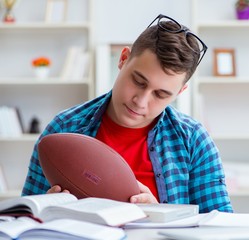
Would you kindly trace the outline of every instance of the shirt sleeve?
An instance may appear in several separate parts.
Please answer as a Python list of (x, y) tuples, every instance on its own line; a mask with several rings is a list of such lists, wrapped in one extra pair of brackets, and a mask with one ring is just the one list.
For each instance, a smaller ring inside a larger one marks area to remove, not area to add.
[(60, 119), (57, 115), (47, 126), (46, 128), (40, 137), (37, 141), (34, 146), (33, 152), (31, 157), (26, 178), (22, 191), (21, 196), (29, 195), (42, 194), (46, 193), (49, 188), (51, 187), (44, 175), (41, 167), (39, 162), (38, 153), (38, 144), (41, 138), (49, 134), (62, 131), (61, 130), (61, 121)]
[(209, 135), (205, 129), (201, 124), (197, 124), (193, 132), (191, 139), (190, 149), (191, 153), (191, 168), (189, 174), (189, 185), (190, 203), (197, 204), (199, 205), (201, 213), (213, 211), (211, 210), (215, 209), (227, 212), (233, 212), (232, 208), (226, 187), (225, 180), (225, 176), (219, 152), (212, 139)]
[(22, 196), (28, 195), (41, 194), (46, 193), (50, 186), (44, 175), (38, 160), (37, 144), (36, 142), (31, 158), (28, 170), (28, 172), (24, 185), (22, 192)]

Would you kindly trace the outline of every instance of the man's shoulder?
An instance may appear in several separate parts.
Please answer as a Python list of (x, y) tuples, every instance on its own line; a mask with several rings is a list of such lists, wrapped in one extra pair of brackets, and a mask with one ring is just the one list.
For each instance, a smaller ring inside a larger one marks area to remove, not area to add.
[(96, 112), (99, 109), (104, 105), (107, 100), (106, 95), (104, 95), (93, 99), (86, 102), (81, 103), (64, 110), (58, 113), (57, 117), (64, 119), (70, 119), (77, 118), (75, 119), (84, 118), (91, 118)]
[(197, 126), (202, 125), (198, 121), (189, 115), (185, 114), (186, 113), (181, 112), (175, 108), (171, 106), (168, 106), (165, 110), (164, 118), (169, 120), (172, 125), (177, 126), (181, 126), (185, 128), (191, 128), (191, 129), (196, 127)]
[[(167, 121), (167, 128), (172, 136), (174, 136), (174, 132), (178, 137), (180, 137), (184, 139), (191, 139), (194, 141), (200, 138), (204, 141), (205, 139), (209, 139), (209, 135), (208, 131), (204, 125), (200, 122), (192, 117), (177, 110), (176, 108), (170, 106), (165, 109), (164, 120), (162, 121)], [(211, 140), (207, 140), (208, 142)]]
[(77, 105), (73, 106), (58, 113), (49, 124), (47, 127), (48, 132), (54, 131), (56, 128), (56, 131), (71, 132), (81, 132), (85, 129), (87, 129), (90, 124), (95, 124), (97, 127), (96, 123), (100, 121), (101, 117), (107, 106), (110, 98), (109, 99), (109, 94), (107, 94)]

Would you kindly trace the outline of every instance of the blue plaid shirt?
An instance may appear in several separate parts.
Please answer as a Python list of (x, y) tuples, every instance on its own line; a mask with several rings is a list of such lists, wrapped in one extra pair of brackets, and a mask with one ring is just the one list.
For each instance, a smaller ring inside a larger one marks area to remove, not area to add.
[[(161, 114), (157, 123), (149, 133), (147, 139), (149, 155), (153, 166), (160, 202), (164, 203), (191, 204), (198, 204), (201, 213), (210, 211), (214, 209), (221, 211), (232, 212), (232, 208), (226, 188), (224, 177), (224, 173), (220, 157), (217, 149), (207, 132), (202, 125), (191, 118), (179, 112), (169, 105)], [(75, 106), (60, 113), (50, 122), (40, 137), (53, 133), (60, 132), (68, 132), (84, 134), (95, 137), (101, 122), (101, 118), (110, 100), (111, 92), (107, 94), (85, 103)], [(26, 195), (46, 193), (50, 186), (44, 175), (39, 163), (38, 157), (37, 146), (38, 140), (34, 147), (25, 184), (23, 190), (22, 195)]]

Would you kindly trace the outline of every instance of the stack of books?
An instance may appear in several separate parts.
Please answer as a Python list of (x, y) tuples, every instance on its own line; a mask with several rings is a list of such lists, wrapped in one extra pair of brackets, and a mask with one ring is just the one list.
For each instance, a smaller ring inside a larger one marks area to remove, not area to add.
[(54, 193), (50, 194), (35, 195), (15, 198), (4, 200), (0, 202), (0, 238), (4, 236), (8, 239), (27, 239), (25, 238), (36, 239), (39, 235), (39, 239), (78, 239), (119, 240), (127, 238), (124, 228), (127, 224), (136, 221), (145, 221), (143, 222), (154, 221), (164, 222), (173, 221), (185, 217), (197, 215), (199, 209), (197, 205), (178, 205), (164, 204), (140, 205), (102, 198), (92, 198), (77, 199), (74, 195), (66, 193)]
[[(199, 214), (199, 209), (198, 205), (184, 204), (136, 204), (101, 198), (96, 198), (92, 197), (81, 199), (77, 199), (74, 195), (67, 193), (53, 193), (20, 197), (4, 200), (0, 202), (0, 239), (57, 239), (78, 240), (82, 239), (109, 240), (120, 240), (127, 239), (127, 235), (130, 229), (157, 229), (158, 236), (163, 235), (175, 239), (232, 239), (248, 239), (249, 229), (249, 214), (220, 212), (216, 210), (206, 213)], [(142, 235), (140, 239), (149, 239)]]
[(20, 116), (17, 108), (5, 106), (0, 106), (0, 136), (5, 137), (15, 137), (20, 136), (23, 132), (22, 124), (21, 123)]
[(69, 48), (67, 53), (66, 56), (63, 68), (61, 74), (61, 79), (64, 81), (73, 81), (84, 82), (89, 72), (89, 53), (84, 50), (84, 48), (77, 46), (73, 46)]

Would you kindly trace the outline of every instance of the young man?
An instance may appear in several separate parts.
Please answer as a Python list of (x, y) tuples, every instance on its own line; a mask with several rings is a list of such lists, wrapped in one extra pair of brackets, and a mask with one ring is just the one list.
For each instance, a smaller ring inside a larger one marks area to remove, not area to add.
[[(131, 197), (130, 201), (136, 203), (185, 203), (198, 204), (201, 212), (208, 212), (214, 209), (222, 211), (232, 212), (230, 201), (226, 188), (221, 160), (217, 148), (203, 126), (191, 118), (179, 112), (169, 105), (187, 87), (186, 83), (191, 77), (207, 49), (206, 45), (194, 34), (171, 18), (160, 14), (139, 37), (134, 43), (131, 49), (127, 47), (123, 49), (118, 65), (120, 70), (112, 91), (91, 101), (75, 106), (58, 114), (48, 125), (40, 137), (57, 132), (68, 132), (84, 134), (95, 137), (109, 145), (123, 156), (131, 167), (139, 183), (141, 194)], [(36, 144), (32, 156), (26, 181), (23, 190), (23, 195), (65, 191), (58, 186), (50, 186), (44, 176), (39, 163)]]

